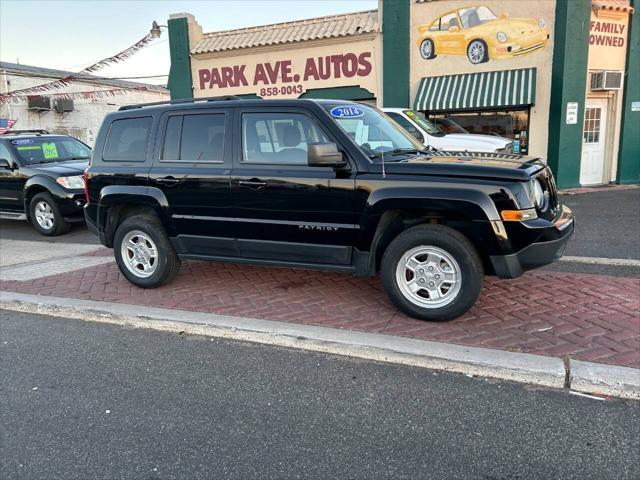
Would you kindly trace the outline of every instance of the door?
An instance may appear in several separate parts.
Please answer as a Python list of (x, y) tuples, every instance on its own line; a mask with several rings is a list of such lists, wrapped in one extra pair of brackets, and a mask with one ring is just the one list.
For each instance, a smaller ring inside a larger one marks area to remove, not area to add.
[(585, 109), (580, 175), (580, 183), (583, 185), (592, 185), (605, 183), (604, 174), (606, 133), (607, 119), (607, 99), (587, 99)]
[(22, 203), (22, 192), (26, 179), (21, 173), (10, 150), (4, 143), (0, 141), (0, 159), (6, 159), (14, 166), (13, 169), (5, 168), (0, 167), (0, 210), (9, 211), (23, 211), (24, 207)]
[(149, 186), (160, 189), (168, 200), (174, 232), (168, 234), (174, 236), (178, 252), (200, 255), (230, 255), (234, 253), (234, 235), (228, 221), (231, 214), (230, 206), (231, 138), (230, 120), (232, 112), (227, 109), (171, 111), (160, 119), (160, 138), (152, 167), (149, 174)]
[(240, 111), (235, 130), (241, 132), (231, 178), (231, 190), (237, 224), (239, 253), (245, 258), (327, 265), (350, 265), (353, 246), (358, 228), (354, 207), (355, 183), (355, 168), (311, 167), (307, 165), (307, 144), (333, 142), (327, 131), (307, 111), (287, 108), (286, 112), (262, 109)]
[(438, 47), (436, 50), (436, 54), (466, 54), (464, 42), (464, 35), (461, 31), (460, 21), (457, 12), (453, 12), (441, 18), (441, 33), (439, 37)]

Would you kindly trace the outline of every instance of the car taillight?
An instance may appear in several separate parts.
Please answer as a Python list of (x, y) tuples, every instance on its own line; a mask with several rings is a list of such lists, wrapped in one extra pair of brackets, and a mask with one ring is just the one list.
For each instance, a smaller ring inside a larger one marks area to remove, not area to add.
[(90, 202), (89, 201), (88, 179), (88, 166), (84, 171), (83, 175), (84, 183), (84, 189), (86, 204), (87, 206)]

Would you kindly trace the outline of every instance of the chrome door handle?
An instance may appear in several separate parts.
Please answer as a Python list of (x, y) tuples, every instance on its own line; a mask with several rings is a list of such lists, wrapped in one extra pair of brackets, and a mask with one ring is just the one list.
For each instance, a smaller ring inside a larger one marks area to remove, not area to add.
[(157, 179), (156, 181), (160, 183), (171, 184), (175, 184), (181, 181), (181, 179), (178, 179), (171, 176), (166, 176), (168, 177), (162, 177)]
[(240, 185), (252, 187), (261, 187), (268, 186), (266, 182), (250, 180), (248, 181), (241, 180), (237, 182)]

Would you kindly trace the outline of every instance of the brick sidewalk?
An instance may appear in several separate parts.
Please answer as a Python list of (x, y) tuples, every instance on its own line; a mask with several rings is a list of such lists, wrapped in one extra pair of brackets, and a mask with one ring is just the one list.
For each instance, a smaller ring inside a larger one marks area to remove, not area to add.
[[(411, 319), (398, 312), (389, 302), (378, 279), (359, 279), (349, 275), (314, 271), (192, 262), (184, 262), (179, 277), (170, 284), (155, 290), (140, 289), (125, 281), (114, 262), (29, 281), (0, 281), (0, 289), (17, 292), (135, 304), (334, 327), (361, 331), (382, 333), (435, 341), (557, 356), (568, 354), (577, 359), (640, 368), (640, 279), (553, 272), (533, 272), (511, 281), (488, 278), (478, 303), (463, 317), (447, 323), (431, 323)], [(90, 256), (111, 255), (111, 251), (105, 249), (86, 254)]]

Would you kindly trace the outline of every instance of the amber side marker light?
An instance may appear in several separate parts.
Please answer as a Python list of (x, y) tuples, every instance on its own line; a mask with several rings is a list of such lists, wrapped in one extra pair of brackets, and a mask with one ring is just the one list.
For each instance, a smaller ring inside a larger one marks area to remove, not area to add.
[(501, 216), (504, 221), (522, 221), (536, 219), (537, 215), (535, 209), (528, 209), (526, 210), (505, 210), (501, 211)]

